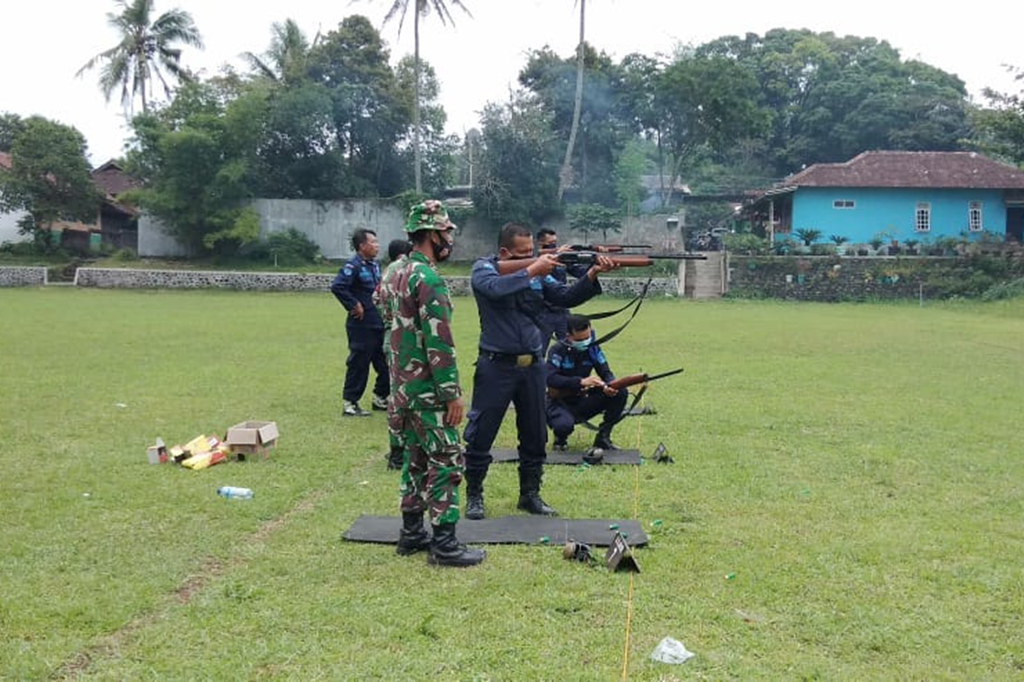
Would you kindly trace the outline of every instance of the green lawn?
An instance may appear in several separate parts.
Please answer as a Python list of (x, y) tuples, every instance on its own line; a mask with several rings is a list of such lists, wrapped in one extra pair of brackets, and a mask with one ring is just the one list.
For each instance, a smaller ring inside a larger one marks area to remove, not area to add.
[[(633, 467), (548, 467), (543, 497), (569, 517), (636, 518), (650, 535), (650, 545), (637, 551), (640, 574), (614, 573), (563, 560), (556, 546), (490, 546), (484, 565), (465, 570), (427, 568), (422, 555), (400, 559), (389, 546), (341, 542), (340, 535), (361, 513), (397, 515), (397, 475), (384, 469), (384, 419), (342, 420), (339, 416), (345, 353), (344, 316), (329, 294), (115, 291), (64, 289), (0, 289), (0, 679), (590, 680), (769, 679), (886, 680), (1009, 680), (1024, 677), (1024, 459), (1021, 447), (1021, 395), (1024, 388), (1024, 300), (995, 304), (814, 305), (771, 302), (653, 300), (606, 350), (618, 374), (686, 367), (685, 373), (651, 385), (646, 398), (659, 414), (625, 421), (615, 439), (648, 454), (663, 441), (676, 464)], [(147, 463), (144, 450), (159, 436), (173, 445), (247, 419), (276, 419), (282, 439), (268, 461), (223, 464), (201, 472)], [(486, 487), (489, 514), (515, 514), (516, 467), (495, 464)], [(472, 299), (456, 299), (456, 334), (467, 389), (478, 325)], [(653, 662), (648, 655), (666, 635), (682, 642), (697, 656), (679, 667)], [(214, 491), (226, 483), (255, 489), (253, 501), (223, 500)], [(498, 444), (510, 448), (515, 436), (506, 423)]]

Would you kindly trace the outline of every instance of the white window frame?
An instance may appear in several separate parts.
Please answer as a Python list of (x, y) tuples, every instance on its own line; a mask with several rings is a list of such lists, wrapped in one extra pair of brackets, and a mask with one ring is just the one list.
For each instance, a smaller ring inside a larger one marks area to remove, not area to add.
[(842, 210), (850, 210), (855, 208), (855, 201), (847, 199), (837, 199), (833, 201), (833, 209)]
[(931, 210), (930, 203), (926, 202), (919, 202), (916, 206), (915, 211), (914, 232), (919, 233), (930, 232), (931, 222)]
[(983, 231), (983, 206), (981, 201), (970, 201), (968, 207), (968, 232), (979, 232)]

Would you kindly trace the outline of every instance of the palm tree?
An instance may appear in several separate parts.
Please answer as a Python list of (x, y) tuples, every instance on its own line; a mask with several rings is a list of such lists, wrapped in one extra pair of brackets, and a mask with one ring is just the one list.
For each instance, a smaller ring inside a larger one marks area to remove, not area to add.
[(283, 24), (276, 22), (272, 24), (271, 32), (272, 36), (269, 48), (262, 57), (251, 52), (246, 52), (241, 55), (256, 73), (272, 81), (288, 81), (302, 77), (305, 73), (310, 50), (320, 41), (320, 35), (318, 31), (311, 44), (294, 19), (288, 18)]
[(585, 14), (585, 8), (586, 0), (579, 0), (580, 12), (580, 19), (579, 40), (577, 48), (577, 68), (573, 118), (565, 156), (559, 176), (558, 195), (558, 202), (562, 200), (563, 194), (571, 179), (572, 170), (571, 165), (571, 159), (578, 130), (581, 113), (583, 85), (584, 66)]
[(173, 9), (162, 14), (151, 22), (154, 0), (119, 0), (115, 0), (122, 12), (107, 14), (108, 23), (120, 33), (121, 40), (117, 45), (91, 58), (75, 75), (79, 76), (103, 62), (99, 80), (100, 88), (108, 102), (114, 89), (121, 85), (121, 101), (126, 110), (130, 110), (136, 96), (141, 97), (143, 113), (148, 110), (147, 87), (151, 91), (154, 77), (163, 85), (167, 98), (171, 97), (171, 90), (163, 71), (178, 80), (188, 79), (188, 75), (180, 65), (181, 49), (174, 46), (179, 43), (199, 48), (203, 47), (202, 38), (190, 14), (180, 9)]
[(420, 126), (420, 69), (419, 46), (419, 24), (420, 16), (428, 14), (431, 8), (436, 12), (443, 25), (454, 24), (454, 20), (447, 6), (449, 1), (451, 5), (459, 8), (472, 18), (472, 15), (460, 0), (392, 0), (392, 4), (384, 20), (385, 25), (396, 16), (399, 16), (399, 36), (402, 29), (407, 11), (411, 2), (415, 1), (414, 22), (414, 106), (413, 131), (415, 190), (418, 195), (422, 193)]

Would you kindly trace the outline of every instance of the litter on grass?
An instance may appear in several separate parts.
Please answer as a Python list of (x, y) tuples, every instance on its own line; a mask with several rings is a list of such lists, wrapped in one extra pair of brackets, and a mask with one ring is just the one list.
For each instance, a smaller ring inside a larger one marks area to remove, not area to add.
[(150, 464), (159, 464), (171, 461), (188, 469), (199, 470), (233, 459), (243, 461), (248, 457), (259, 456), (265, 459), (269, 456), (269, 450), (275, 446), (279, 435), (276, 423), (272, 421), (247, 421), (234, 425), (228, 429), (223, 439), (214, 436), (200, 435), (183, 445), (166, 446), (162, 438), (157, 438), (154, 444), (147, 448), (147, 457)]
[(665, 637), (654, 650), (651, 655), (651, 659), (658, 662), (673, 664), (680, 664), (684, 663), (695, 655), (693, 652), (688, 651), (682, 643), (670, 637)]

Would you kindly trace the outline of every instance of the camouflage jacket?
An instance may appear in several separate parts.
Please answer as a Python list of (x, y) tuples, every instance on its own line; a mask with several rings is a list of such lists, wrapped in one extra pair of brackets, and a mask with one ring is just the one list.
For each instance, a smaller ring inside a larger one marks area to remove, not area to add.
[(394, 274), (394, 295), (385, 299), (393, 320), (388, 336), (389, 344), (388, 349), (392, 396), (395, 409), (432, 410), (444, 409), (446, 403), (461, 396), (455, 350), (451, 329), (452, 306), (446, 283), (424, 255), (414, 251)]
[(373, 294), (373, 302), (380, 312), (386, 334), (390, 331), (393, 325), (393, 318), (389, 302), (396, 294), (395, 286), (398, 280), (398, 274), (407, 260), (407, 256), (403, 254), (389, 264), (382, 273), (381, 278)]

